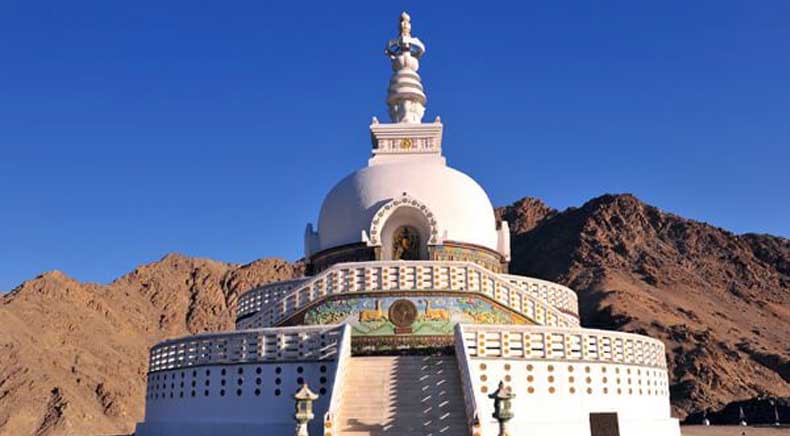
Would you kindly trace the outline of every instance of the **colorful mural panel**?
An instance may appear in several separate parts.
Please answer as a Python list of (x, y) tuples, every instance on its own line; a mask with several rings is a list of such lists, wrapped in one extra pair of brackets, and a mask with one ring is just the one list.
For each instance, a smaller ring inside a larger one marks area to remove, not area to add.
[[(504, 310), (489, 302), (479, 298), (460, 296), (437, 296), (377, 297), (372, 296), (339, 299), (328, 301), (310, 309), (305, 313), (304, 325), (347, 323), (352, 327), (352, 334), (356, 336), (391, 336), (407, 334), (421, 336), (452, 335), (455, 324), (460, 323), (491, 324), (527, 324), (522, 318)], [(400, 314), (411, 305), (416, 309), (416, 316), (407, 317), (411, 325), (404, 326)]]

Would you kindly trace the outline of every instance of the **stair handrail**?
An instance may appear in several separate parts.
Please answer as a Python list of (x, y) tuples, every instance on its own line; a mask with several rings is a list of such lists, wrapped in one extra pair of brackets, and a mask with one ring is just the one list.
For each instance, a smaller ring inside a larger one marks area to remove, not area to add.
[(351, 327), (347, 324), (343, 324), (343, 329), (338, 350), (337, 364), (334, 371), (334, 381), (327, 410), (324, 414), (323, 419), (323, 434), (327, 436), (339, 434), (337, 429), (334, 428), (337, 423), (337, 416), (341, 407), (343, 394), (345, 387), (345, 376), (351, 355)]
[(455, 326), (454, 333), (454, 343), (455, 353), (458, 365), (459, 374), (461, 381), (466, 413), (467, 423), (470, 435), (475, 434), (475, 429), (478, 429), (480, 425), (479, 417), (479, 413), (472, 381), (472, 374), (469, 366), (471, 359), (465, 343), (462, 324), (460, 323)]

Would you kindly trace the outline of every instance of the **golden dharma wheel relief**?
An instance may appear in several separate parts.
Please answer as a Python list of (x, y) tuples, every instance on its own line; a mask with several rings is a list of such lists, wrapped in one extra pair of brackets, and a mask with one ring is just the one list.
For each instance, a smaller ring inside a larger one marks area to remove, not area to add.
[(414, 141), (410, 138), (402, 138), (400, 142), (400, 149), (406, 150), (411, 149), (414, 147)]

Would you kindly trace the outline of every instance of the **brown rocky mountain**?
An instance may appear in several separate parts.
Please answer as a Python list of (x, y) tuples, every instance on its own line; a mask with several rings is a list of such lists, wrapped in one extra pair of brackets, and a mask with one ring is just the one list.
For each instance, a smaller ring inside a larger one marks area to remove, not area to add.
[(566, 284), (579, 292), (583, 325), (643, 333), (663, 340), (667, 346), (672, 379), (671, 396), (675, 415), (682, 418), (694, 410), (718, 409), (728, 402), (759, 396), (790, 396), (790, 239), (764, 235), (737, 235), (710, 225), (685, 219), (645, 204), (630, 195), (604, 195), (575, 208), (558, 213), (534, 199), (525, 199), (498, 210), (498, 215), (511, 221), (513, 261), (510, 268), (513, 273), (544, 278)]
[[(496, 212), (510, 222), (513, 248), (512, 272), (563, 282), (579, 291), (585, 325), (643, 332), (664, 340), (670, 357), (673, 403), (677, 415), (760, 395), (790, 395), (788, 366), (790, 323), (790, 240), (764, 235), (739, 235), (663, 212), (628, 195), (604, 196), (592, 200), (581, 207), (559, 212), (529, 197)], [(302, 274), (302, 265), (269, 258), (243, 266), (170, 254), (160, 261), (145, 265), (107, 285), (83, 284), (55, 271), (25, 282), (0, 300), (0, 348), (0, 435), (128, 433), (142, 416), (147, 347), (166, 337), (230, 328), (238, 294), (256, 285)]]
[(143, 266), (105, 286), (78, 282), (57, 271), (47, 273), (24, 283), (9, 294), (0, 297), (0, 325), (3, 331), (0, 340), (0, 435), (118, 434), (130, 432), (143, 415), (147, 348), (154, 343), (167, 337), (230, 328), (237, 298), (240, 293), (256, 285), (301, 275), (301, 265), (275, 259), (264, 259), (243, 266), (171, 254), (159, 261)]

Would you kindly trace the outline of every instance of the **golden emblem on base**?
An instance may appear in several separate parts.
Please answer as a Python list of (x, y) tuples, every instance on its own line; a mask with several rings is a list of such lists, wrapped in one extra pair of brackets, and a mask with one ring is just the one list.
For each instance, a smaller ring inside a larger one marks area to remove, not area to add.
[(394, 334), (405, 334), (413, 332), (411, 326), (416, 320), (418, 313), (417, 307), (411, 300), (404, 299), (394, 301), (389, 308), (388, 313), (389, 320), (395, 325)]

